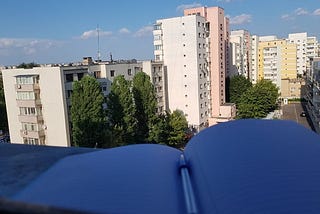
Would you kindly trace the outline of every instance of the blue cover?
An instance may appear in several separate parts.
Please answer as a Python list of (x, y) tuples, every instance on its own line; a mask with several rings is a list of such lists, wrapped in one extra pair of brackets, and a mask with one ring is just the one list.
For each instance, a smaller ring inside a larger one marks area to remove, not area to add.
[(320, 137), (316, 134), (293, 122), (276, 120), (237, 120), (208, 128), (192, 138), (184, 151), (185, 164), (181, 167), (181, 151), (164, 146), (156, 145), (135, 145), (67, 157), (60, 161), (14, 198), (23, 201), (98, 213), (186, 213), (186, 206), (183, 194), (181, 168), (186, 175), (189, 171), (191, 186), (193, 190), (194, 196), (198, 213), (320, 213)]
[(181, 213), (185, 213), (185, 207), (182, 200), (183, 196), (181, 188), (181, 179), (177, 170), (181, 151), (166, 146), (156, 145), (135, 145), (72, 156), (63, 159), (56, 164), (29, 186), (14, 198), (31, 203), (48, 205), (70, 209), (96, 213), (142, 213)]
[(221, 124), (208, 128), (190, 140), (185, 151), (186, 160), (190, 166), (190, 171), (198, 206), (199, 213), (235, 213), (239, 214), (258, 213), (320, 213), (320, 136), (291, 121), (269, 120), (240, 120)]

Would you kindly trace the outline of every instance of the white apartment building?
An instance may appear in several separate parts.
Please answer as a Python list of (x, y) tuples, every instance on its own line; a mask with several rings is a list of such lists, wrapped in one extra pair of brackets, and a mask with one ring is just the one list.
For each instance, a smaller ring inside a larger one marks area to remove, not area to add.
[(297, 33), (289, 34), (288, 37), (289, 42), (297, 45), (297, 74), (303, 75), (306, 71), (307, 61), (307, 54), (306, 56), (307, 48), (307, 33), (305, 32), (303, 33)]
[(242, 75), (246, 77), (247, 79), (251, 80), (252, 78), (252, 68), (251, 70), (252, 62), (252, 48), (251, 37), (249, 31), (245, 30), (237, 30), (235, 31), (231, 31), (230, 40), (231, 46), (229, 56), (230, 54), (230, 72), (229, 76), (238, 75)]
[(252, 50), (251, 51), (252, 54), (251, 59), (252, 57), (251, 66), (251, 82), (254, 84), (256, 84), (258, 79), (258, 60), (259, 42), (259, 37), (256, 35), (252, 35), (251, 38), (251, 46)]
[(163, 61), (164, 65), (167, 69), (167, 76), (168, 106), (171, 111), (178, 109), (183, 111), (188, 121), (189, 125), (199, 130), (206, 126), (208, 122), (209, 112), (209, 77), (207, 59), (208, 55), (207, 48), (207, 38), (206, 21), (204, 17), (196, 15), (185, 16), (158, 20), (154, 26), (154, 53), (156, 61)]
[(71, 120), (70, 115), (72, 88), (73, 82), (79, 80), (86, 75), (92, 75), (96, 77), (100, 84), (104, 96), (107, 96), (110, 92), (112, 82), (115, 76), (122, 75), (128, 80), (132, 80), (135, 74), (140, 71), (145, 70), (152, 77), (151, 80), (154, 83), (157, 94), (158, 106), (158, 112), (160, 113), (166, 110), (165, 83), (165, 70), (161, 62), (156, 62), (147, 61), (143, 62), (123, 61), (117, 61), (119, 62), (79, 63), (77, 65), (52, 67), (50, 66), (37, 67), (30, 69), (6, 69), (2, 70), (9, 126), (10, 137), (12, 143), (39, 145), (61, 146), (66, 147), (71, 146)]
[(68, 111), (65, 85), (66, 79), (70, 77), (64, 73), (63, 67), (40, 67), (31, 69), (8, 69), (2, 70), (7, 111), (8, 122), (11, 141), (13, 143), (39, 145), (62, 146), (70, 146)]

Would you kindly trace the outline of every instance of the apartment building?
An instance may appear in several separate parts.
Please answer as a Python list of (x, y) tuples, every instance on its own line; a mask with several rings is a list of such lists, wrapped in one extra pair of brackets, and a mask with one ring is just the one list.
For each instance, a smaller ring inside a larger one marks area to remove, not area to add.
[[(7, 111), (8, 122), (11, 142), (16, 143), (38, 145), (63, 146), (70, 146), (69, 124), (68, 115), (68, 108), (66, 100), (66, 94), (65, 83), (70, 76), (64, 73), (64, 69), (60, 67), (41, 67), (30, 69), (8, 69), (2, 70)], [(81, 78), (81, 72), (74, 72), (76, 78)]]
[(166, 67), (167, 81), (168, 106), (171, 111), (178, 109), (184, 112), (190, 126), (198, 130), (200, 130), (205, 127), (208, 121), (209, 113), (209, 77), (207, 59), (208, 58), (206, 21), (204, 17), (195, 15), (157, 20), (154, 26), (154, 49), (155, 61), (160, 62)]
[(296, 45), (288, 42), (284, 39), (274, 40), (270, 40), (265, 38), (259, 42), (258, 57), (258, 79), (265, 79), (270, 80), (279, 87), (281, 91), (281, 79), (293, 79), (297, 78), (297, 65), (296, 60), (297, 56)]
[(251, 79), (250, 79), (253, 84), (255, 84), (257, 83), (258, 71), (258, 59), (259, 41), (259, 36), (255, 35), (252, 35), (251, 38), (251, 49), (252, 47), (251, 54), (252, 54), (251, 59), (252, 57), (251, 66)]
[(229, 68), (230, 68), (229, 49), (229, 19), (225, 16), (223, 8), (217, 7), (201, 7), (197, 8), (186, 9), (184, 12), (184, 16), (194, 15), (201, 16), (205, 18), (206, 24), (205, 24), (207, 33), (206, 35), (207, 47), (208, 45), (207, 52), (208, 53), (207, 64), (209, 73), (210, 89), (210, 108), (209, 125), (212, 125), (230, 120), (235, 116), (235, 106), (233, 105), (226, 104), (225, 82), (226, 74), (230, 73)]
[(10, 134), (11, 142), (16, 143), (38, 145), (63, 146), (71, 146), (71, 120), (70, 116), (72, 87), (73, 82), (79, 80), (86, 75), (91, 75), (95, 77), (100, 84), (103, 93), (105, 97), (110, 93), (112, 82), (115, 76), (122, 75), (128, 80), (132, 80), (135, 74), (143, 70), (150, 71), (154, 71), (152, 80), (156, 87), (158, 104), (158, 112), (160, 113), (166, 110), (165, 87), (165, 74), (162, 64), (149, 61), (142, 62), (130, 61), (105, 62), (93, 63), (91, 59), (86, 57), (83, 62), (72, 65), (67, 65), (35, 67), (31, 69), (6, 69), (2, 70)]
[(235, 31), (231, 31), (230, 40), (230, 52), (229, 54), (231, 63), (230, 64), (230, 72), (228, 76), (238, 75), (242, 75), (244, 76), (251, 81), (252, 81), (252, 48), (252, 42), (250, 33), (246, 30), (237, 30)]
[(297, 45), (297, 73), (300, 75), (305, 75), (308, 69), (310, 69), (309, 64), (310, 66), (310, 58), (317, 57), (318, 55), (318, 42), (316, 37), (308, 37), (307, 32), (302, 32), (304, 33), (297, 33), (289, 34), (288, 37), (288, 41)]
[(150, 80), (153, 85), (154, 85), (154, 89), (156, 94), (157, 106), (157, 113), (159, 114), (164, 113), (164, 112), (169, 110), (168, 101), (168, 87), (167, 82), (168, 84), (167, 75), (167, 67), (162, 64), (164, 63), (157, 61), (159, 62), (152, 61), (148, 60), (150, 61), (142, 61), (142, 64), (143, 72), (150, 76)]
[(311, 68), (310, 73), (307, 73), (306, 80), (306, 86), (307, 84), (305, 98), (307, 101), (307, 110), (311, 120), (314, 128), (317, 133), (320, 134), (320, 57), (315, 57), (310, 59), (311, 64)]

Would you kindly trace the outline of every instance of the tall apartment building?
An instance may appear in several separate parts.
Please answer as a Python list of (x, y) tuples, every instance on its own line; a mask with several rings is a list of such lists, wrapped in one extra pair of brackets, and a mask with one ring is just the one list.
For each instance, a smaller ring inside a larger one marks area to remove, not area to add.
[(207, 60), (209, 73), (210, 87), (210, 110), (209, 125), (213, 125), (219, 122), (224, 122), (232, 119), (235, 114), (235, 106), (233, 105), (226, 104), (225, 82), (226, 74), (230, 72), (228, 69), (230, 68), (229, 61), (230, 63), (229, 54), (229, 20), (224, 14), (224, 10), (219, 7), (201, 7), (197, 8), (186, 9), (184, 12), (184, 16), (192, 15), (196, 15), (204, 17), (206, 22), (206, 39), (208, 46), (208, 56)]
[(11, 142), (15, 143), (39, 145), (62, 146), (66, 147), (71, 145), (70, 135), (71, 131), (71, 120), (70, 115), (72, 86), (73, 82), (79, 80), (86, 75), (91, 75), (96, 77), (100, 84), (104, 96), (108, 95), (110, 91), (112, 82), (115, 76), (122, 75), (128, 80), (132, 80), (135, 73), (144, 70), (156, 71), (156, 76), (150, 80), (157, 84), (158, 113), (162, 112), (166, 110), (165, 105), (164, 80), (162, 80), (164, 73), (156, 69), (162, 69), (162, 64), (149, 61), (143, 62), (122, 61), (120, 62), (105, 62), (93, 63), (86, 59), (85, 62), (77, 65), (50, 67), (52, 66), (37, 67), (30, 69), (6, 69), (2, 70), (9, 128)]
[(189, 125), (199, 130), (205, 127), (208, 120), (209, 112), (209, 93), (208, 89), (209, 85), (208, 76), (207, 61), (206, 24), (205, 18), (200, 16), (194, 15), (158, 20), (154, 26), (154, 53), (156, 61), (162, 61), (167, 70), (167, 76), (168, 106), (171, 111), (178, 109), (184, 112), (188, 121)]
[(264, 79), (271, 80), (275, 84), (281, 89), (281, 79), (293, 79), (297, 78), (297, 65), (296, 60), (297, 56), (296, 45), (291, 43), (289, 43), (285, 40), (271, 40), (262, 38), (266, 40), (259, 42), (258, 61), (258, 79)]
[(251, 52), (252, 54), (251, 59), (252, 57), (251, 66), (251, 81), (254, 85), (255, 84), (257, 83), (258, 75), (258, 59), (259, 41), (259, 37), (256, 35), (252, 35), (251, 38), (251, 45), (252, 49)]
[(297, 45), (297, 73), (301, 75), (302, 75), (306, 74), (307, 70), (310, 69), (310, 58), (317, 57), (318, 55), (318, 42), (316, 37), (308, 37), (307, 32), (302, 32), (304, 33), (297, 33), (289, 34), (288, 37), (288, 41)]
[(202, 7), (184, 10), (184, 16), (166, 19), (157, 20), (153, 30), (154, 38), (154, 51), (155, 61), (162, 61), (167, 71), (168, 106), (170, 110), (178, 109), (183, 111), (187, 118), (189, 125), (199, 130), (207, 126), (232, 119), (235, 113), (235, 107), (225, 103), (225, 78), (228, 66), (229, 30), (229, 25), (228, 20), (224, 15), (224, 9), (217, 7)]
[(245, 30), (238, 30), (234, 31), (231, 31), (230, 40), (230, 52), (229, 54), (231, 63), (230, 64), (230, 72), (229, 76), (238, 75), (242, 75), (244, 76), (251, 81), (252, 81), (252, 44), (251, 37), (249, 31)]

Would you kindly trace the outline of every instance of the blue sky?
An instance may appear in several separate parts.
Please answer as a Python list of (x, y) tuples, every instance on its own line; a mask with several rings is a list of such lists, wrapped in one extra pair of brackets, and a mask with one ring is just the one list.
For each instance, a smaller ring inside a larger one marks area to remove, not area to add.
[(288, 33), (303, 32), (307, 31), (309, 36), (315, 36), (320, 40), (320, 0), (217, 0), (195, 1), (171, 0), (152, 1), (142, 0), (131, 1), (127, 0), (119, 0), (113, 1), (103, 0), (1, 0), (0, 37), (0, 65), (13, 65), (23, 62), (50, 63), (58, 63), (80, 61), (83, 56), (97, 56), (97, 36), (96, 29), (98, 24), (100, 31), (100, 42), (101, 58), (107, 60), (111, 51), (114, 59), (153, 59), (153, 48), (152, 25), (157, 19), (174, 17), (182, 15), (183, 8), (198, 6), (219, 6), (225, 9), (225, 14), (230, 17), (231, 29), (247, 29), (253, 34), (262, 35), (276, 35), (281, 38), (287, 37)]

